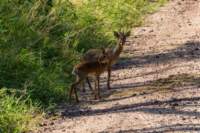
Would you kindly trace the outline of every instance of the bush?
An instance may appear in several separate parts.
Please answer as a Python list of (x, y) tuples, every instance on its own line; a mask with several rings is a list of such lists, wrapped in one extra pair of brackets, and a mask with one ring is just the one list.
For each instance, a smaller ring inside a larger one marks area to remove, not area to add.
[[(66, 98), (66, 90), (71, 81), (71, 71), (73, 63), (78, 59), (77, 56), (76, 51), (68, 48), (65, 44), (64, 35), (74, 27), (72, 26), (73, 20), (73, 7), (69, 7), (70, 3), (66, 1), (65, 4), (59, 3), (60, 2), (54, 3), (54, 7), (49, 7), (48, 3), (44, 0), (40, 1), (36, 1), (32, 0), (31, 2), (18, 0), (14, 1), (3, 0), (1, 2), (1, 6), (0, 10), (4, 10), (0, 14), (0, 21), (2, 25), (0, 35), (2, 36), (0, 42), (0, 75), (2, 75), (0, 78), (0, 87), (14, 88), (22, 90), (26, 88), (29, 95), (33, 102), (35, 101), (40, 103), (45, 106), (60, 100)], [(65, 26), (69, 23), (69, 27)], [(64, 21), (63, 18), (67, 18)], [(66, 12), (65, 14), (62, 12)]]

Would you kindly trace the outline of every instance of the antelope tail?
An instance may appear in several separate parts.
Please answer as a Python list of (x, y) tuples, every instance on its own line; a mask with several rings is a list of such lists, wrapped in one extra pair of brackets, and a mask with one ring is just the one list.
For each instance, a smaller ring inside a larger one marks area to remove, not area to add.
[(73, 68), (72, 73), (74, 75), (78, 74), (77, 73), (77, 69), (75, 68)]

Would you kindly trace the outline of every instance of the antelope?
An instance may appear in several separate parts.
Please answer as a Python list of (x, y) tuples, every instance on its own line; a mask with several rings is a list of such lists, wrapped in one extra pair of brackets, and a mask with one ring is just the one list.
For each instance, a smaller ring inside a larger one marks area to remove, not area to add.
[(95, 81), (95, 87), (94, 91), (95, 99), (100, 99), (99, 82), (100, 74), (104, 72), (106, 69), (109, 61), (108, 58), (107, 54), (105, 53), (105, 49), (102, 49), (103, 56), (101, 56), (95, 61), (84, 61), (76, 65), (73, 69), (72, 73), (75, 75), (76, 75), (76, 80), (71, 86), (69, 96), (69, 100), (71, 100), (72, 94), (74, 91), (76, 102), (80, 102), (79, 101), (77, 93), (77, 85), (78, 85), (83, 81), (90, 75), (95, 76), (96, 80)]
[[(113, 48), (109, 48), (105, 49), (106, 54), (107, 53), (109, 61), (106, 69), (107, 69), (108, 74), (107, 83), (107, 88), (110, 89), (111, 89), (110, 86), (111, 68), (111, 66), (116, 63), (117, 59), (118, 61), (119, 56), (121, 53), (123, 49), (123, 47), (126, 41), (127, 37), (131, 36), (130, 35), (130, 31), (126, 32), (119, 32), (113, 31), (114, 35), (118, 40), (117, 45)], [(99, 49), (91, 49), (87, 51), (83, 56), (82, 60), (87, 61), (93, 61), (98, 60), (99, 57), (102, 56), (102, 51)], [(89, 85), (89, 86), (91, 90), (91, 85), (89, 84), (89, 80), (87, 77), (87, 81)]]

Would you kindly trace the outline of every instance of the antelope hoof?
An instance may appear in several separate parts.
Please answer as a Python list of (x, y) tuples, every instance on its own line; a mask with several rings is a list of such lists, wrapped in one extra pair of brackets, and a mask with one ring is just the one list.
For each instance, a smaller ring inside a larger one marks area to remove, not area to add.
[(102, 97), (98, 95), (96, 98), (96, 100), (100, 100), (101, 98)]
[[(72, 103), (73, 101), (71, 97), (68, 98), (69, 103)], [(79, 99), (76, 99), (76, 103), (79, 103)]]
[(81, 91), (85, 93), (87, 91), (85, 89), (81, 89), (83, 90)]
[(76, 103), (79, 103), (79, 101), (80, 100), (76, 99)]
[(68, 98), (69, 103), (72, 103), (71, 97)]
[(78, 97), (75, 98), (77, 104), (78, 102), (79, 104), (79, 100)]
[(111, 88), (109, 84), (107, 86), (108, 91), (109, 90), (111, 89)]
[(97, 96), (96, 97), (95, 95), (94, 100), (97, 100)]
[(99, 100), (100, 98), (100, 96), (96, 95), (95, 96), (94, 100)]

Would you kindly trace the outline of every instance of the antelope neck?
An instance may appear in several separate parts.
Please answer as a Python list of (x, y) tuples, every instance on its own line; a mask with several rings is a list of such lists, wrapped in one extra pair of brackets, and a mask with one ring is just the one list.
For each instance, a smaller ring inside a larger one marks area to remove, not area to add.
[(120, 44), (120, 41), (114, 49), (113, 52), (113, 56), (112, 60), (116, 60), (119, 56), (121, 52), (123, 49), (123, 44)]

